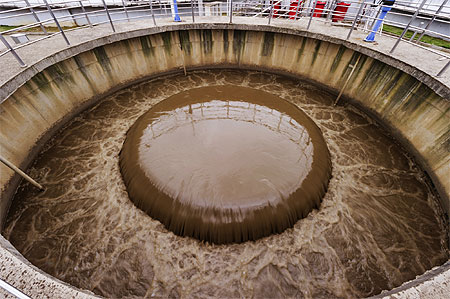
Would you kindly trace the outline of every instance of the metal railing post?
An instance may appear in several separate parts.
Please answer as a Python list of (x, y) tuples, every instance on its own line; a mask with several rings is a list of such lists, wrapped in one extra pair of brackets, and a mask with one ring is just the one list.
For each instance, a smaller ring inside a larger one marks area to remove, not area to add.
[(113, 22), (112, 20), (107, 6), (105, 1), (103, 0), (102, 0), (103, 4), (104, 7), (108, 18), (113, 31), (113, 32), (117, 32), (115, 30), (114, 24), (113, 26)]
[(415, 42), (418, 43), (424, 35), (426, 31), (434, 21), (435, 20), (437, 16), (441, 11), (447, 3), (448, 1), (449, 0), (445, 0), (441, 5), (437, 11), (434, 14), (432, 18), (429, 23), (428, 23), (419, 37)]
[(408, 30), (408, 29), (411, 24), (416, 18), (422, 8), (426, 2), (428, 0), (423, 0), (422, 2), (414, 14), (410, 19), (410, 20), (400, 36), (397, 40), (393, 47), (390, 51), (389, 53), (393, 53), (396, 48)]
[(347, 36), (346, 40), (348, 40), (350, 37), (354, 29), (358, 18), (361, 13), (363, 8), (365, 4), (365, 0), (362, 0), (362, 2), (360, 6), (356, 16), (355, 17), (354, 22), (353, 20), (352, 26)]
[(294, 20), (297, 20), (298, 19), (298, 15), (299, 9), (301, 5), (303, 2), (299, 1), (296, 3), (298, 3), (295, 14)]
[(57, 19), (52, 10), (50, 6), (47, 1), (48, 0), (43, 0), (44, 4), (46, 5), (47, 9), (49, 12), (54, 21), (63, 37), (67, 44), (68, 45), (70, 45), (70, 43), (65, 34)]
[(153, 8), (152, 4), (152, 0), (149, 0), (149, 4), (150, 8), (153, 21), (155, 27), (156, 26), (157, 26), (155, 17)]
[(42, 30), (45, 34), (48, 34), (47, 30), (45, 28), (41, 22), (39, 18), (33, 8), (30, 4), (28, 0), (24, 0), (30, 11), (34, 17), (35, 19), (39, 24)]
[(90, 27), (91, 28), (93, 27), (91, 22), (85, 9), (83, 3), (82, 5), (82, 1), (79, 1), (80, 6), (82, 10), (82, 12), (83, 12)]
[(436, 76), (437, 77), (439, 77), (449, 68), (450, 64), (450, 60), (449, 60), (446, 65), (442, 68)]
[(231, 25), (232, 21), (233, 7), (233, 0), (230, 0), (230, 4), (229, 15), (230, 17), (229, 22)]
[(122, 5), (124, 9), (126, 16), (126, 17), (129, 23), (129, 21), (130, 21), (128, 13), (124, 0), (122, 0)]
[(21, 67), (27, 67), (27, 66), (23, 61), (12, 47), (3, 36), (3, 35), (0, 34), (0, 39), (7, 48), (8, 48), (19, 63)]
[(192, 18), (192, 22), (195, 23), (194, 10), (193, 0), (189, 1), (191, 2), (191, 6)]
[(313, 8), (311, 12), (311, 15), (308, 22), (307, 29), (308, 31), (310, 27), (310, 26), (315, 10), (318, 0), (316, 0), (314, 3)]
[(273, 11), (274, 5), (273, 1), (271, 1), (270, 6), (269, 17), (268, 24), (270, 25), (272, 17), (273, 17)]

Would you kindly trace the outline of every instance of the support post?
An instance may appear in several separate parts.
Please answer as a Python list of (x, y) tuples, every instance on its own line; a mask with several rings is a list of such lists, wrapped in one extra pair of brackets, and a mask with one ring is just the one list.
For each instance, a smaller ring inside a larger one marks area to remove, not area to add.
[(157, 26), (154, 12), (152, 4), (152, 0), (149, 0), (149, 4), (150, 8), (153, 21), (155, 27), (156, 26)]
[(346, 40), (348, 40), (350, 37), (354, 29), (357, 22), (358, 18), (360, 15), (362, 11), (365, 4), (365, 0), (362, 0), (362, 2), (360, 6), (356, 16), (355, 17), (354, 22), (353, 20), (352, 26), (347, 36)]
[(52, 10), (50, 6), (47, 1), (48, 0), (43, 0), (44, 4), (46, 5), (47, 9), (54, 20), (54, 21), (63, 37), (67, 44), (68, 45), (70, 45), (70, 43), (65, 34), (57, 19)]
[(112, 29), (114, 33), (115, 31), (116, 33), (114, 25), (107, 6), (105, 1), (103, 0), (102, 0), (103, 4), (104, 7), (108, 18)]
[(22, 68), (27, 67), (27, 66), (19, 56), (13, 48), (7, 41), (3, 36), (4, 35), (0, 34), (0, 39), (5, 46), (10, 50), (12, 54), (16, 59), (19, 63)]
[(346, 88), (348, 83), (356, 68), (359, 62), (362, 55), (363, 54), (359, 54), (357, 60), (354, 65), (348, 67), (352, 68), (352, 69), (343, 86), (339, 94), (334, 103), (334, 107), (335, 106), (338, 104), (339, 100), (341, 97), (345, 88)]
[(424, 35), (425, 33), (434, 21), (446, 4), (447, 4), (448, 0), (445, 0), (441, 5), (437, 11), (435, 13), (429, 23), (428, 23), (419, 37), (416, 41), (416, 43), (418, 43)]
[(437, 75), (436, 77), (438, 77), (442, 76), (443, 73), (449, 68), (450, 64), (450, 59), (447, 63), (440, 71)]
[(79, 3), (83, 13), (85, 16), (90, 28), (93, 28), (93, 26), (90, 20), (83, 4), (82, 5), (82, 1), (79, 1)]
[(48, 34), (47, 30), (45, 28), (41, 22), (38, 16), (31, 5), (30, 4), (28, 0), (25, 0), (25, 2), (30, 11), (33, 15), (35, 19), (39, 24), (42, 30), (45, 34)]
[(126, 15), (126, 17), (129, 23), (129, 21), (130, 21), (127, 9), (125, 3), (125, 2), (126, 1), (122, 0), (122, 5)]
[(417, 9), (413, 16), (411, 17), (409, 22), (398, 39), (397, 40), (393, 47), (390, 51), (389, 53), (393, 53), (396, 48), (400, 42), (401, 40), (408, 30), (408, 29), (411, 24), (416, 18), (422, 8), (426, 2), (428, 0), (423, 0), (419, 7)]
[(229, 20), (230, 25), (232, 23), (233, 7), (233, 0), (230, 0), (229, 15), (230, 19)]
[(0, 157), (0, 161), (8, 167), (10, 168), (21, 176), (29, 182), (41, 190), (45, 190), (45, 188), (34, 180), (21, 170), (10, 162), (1, 156)]
[(270, 1), (270, 6), (269, 17), (268, 24), (270, 25), (272, 17), (273, 17), (273, 11), (274, 5), (273, 1)]
[(192, 22), (195, 23), (194, 9), (193, 0), (189, 1), (191, 2), (191, 8), (192, 18)]
[(315, 10), (318, 0), (316, 0), (314, 3), (311, 13), (308, 23), (307, 28), (307, 30), (309, 30), (310, 26)]

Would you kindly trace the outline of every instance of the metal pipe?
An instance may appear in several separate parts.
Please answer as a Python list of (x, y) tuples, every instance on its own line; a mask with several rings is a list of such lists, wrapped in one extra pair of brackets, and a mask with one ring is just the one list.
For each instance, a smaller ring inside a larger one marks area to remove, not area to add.
[(52, 10), (50, 6), (47, 1), (48, 0), (43, 0), (47, 8), (47, 9), (54, 20), (54, 21), (63, 37), (67, 44), (68, 45), (70, 45), (70, 43), (65, 34), (57, 19)]
[(45, 190), (45, 188), (34, 180), (21, 170), (10, 162), (1, 156), (0, 157), (0, 161), (17, 173), (29, 182), (38, 188), (42, 190)]
[(24, 0), (30, 11), (33, 15), (35, 19), (39, 24), (42, 30), (45, 34), (48, 34), (47, 30), (45, 28), (42, 24), (38, 16), (35, 12), (33, 8), (30, 4), (28, 0)]
[(350, 37), (354, 29), (358, 18), (361, 13), (363, 8), (365, 4), (365, 0), (362, 0), (362, 2), (360, 6), (356, 16), (355, 17), (354, 22), (353, 20), (352, 26), (347, 36), (346, 40), (348, 40)]
[(3, 36), (4, 35), (0, 34), (0, 39), (7, 48), (8, 48), (19, 63), (21, 67), (27, 67), (27, 66), (19, 56), (13, 48), (7, 41)]
[(126, 16), (126, 17), (129, 23), (129, 21), (130, 21), (128, 13), (124, 0), (122, 0), (122, 5), (124, 9)]
[(191, 6), (192, 18), (192, 22), (195, 23), (194, 10), (193, 0), (189, 1), (191, 2)]
[(315, 10), (318, 0), (316, 0), (314, 3), (313, 8), (311, 12), (311, 15), (307, 26), (307, 30), (309, 30), (310, 26)]
[(435, 20), (437, 16), (441, 11), (447, 3), (448, 1), (449, 0), (445, 0), (438, 9), (433, 16), (429, 23), (428, 23), (419, 37), (415, 42), (418, 43), (424, 35), (426, 31), (434, 21)]
[(157, 26), (156, 22), (153, 8), (152, 4), (152, 0), (149, 0), (149, 4), (151, 12), (154, 25), (155, 26)]
[(436, 76), (437, 77), (439, 77), (449, 68), (450, 64), (450, 59), (447, 63), (440, 71)]
[(352, 68), (352, 69), (343, 86), (339, 94), (334, 103), (334, 107), (335, 106), (337, 105), (339, 100), (343, 93), (343, 92), (347, 85), (357, 66), (359, 62), (362, 55), (361, 53), (358, 57), (358, 58), (354, 65), (348, 67)]
[(31, 299), (30, 297), (25, 294), (9, 284), (1, 279), (0, 280), (0, 287), (7, 291), (7, 293), (11, 294), (17, 298), (20, 299)]
[(391, 49), (389, 53), (393, 53), (393, 52), (396, 48), (397, 47), (401, 40), (408, 30), (408, 29), (411, 24), (416, 18), (422, 8), (426, 2), (428, 0), (423, 0), (422, 2), (414, 14), (411, 18), (409, 22), (398, 39), (397, 40), (392, 49)]
[(79, 1), (79, 3), (81, 7), (82, 11), (84, 14), (91, 29), (93, 27), (91, 22), (88, 16), (88, 14), (87, 14), (83, 4), (82, 5), (82, 1)]
[(113, 32), (117, 32), (115, 30), (114, 24), (113, 26), (113, 22), (112, 20), (107, 6), (104, 0), (102, 0), (103, 4), (104, 7), (108, 18), (113, 31)]

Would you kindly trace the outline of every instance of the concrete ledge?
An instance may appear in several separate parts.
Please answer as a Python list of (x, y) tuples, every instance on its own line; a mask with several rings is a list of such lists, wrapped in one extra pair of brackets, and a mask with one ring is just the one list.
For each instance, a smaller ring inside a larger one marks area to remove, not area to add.
[[(84, 30), (70, 32), (69, 38), (74, 44), (69, 48), (56, 42), (54, 37), (32, 49), (23, 48), (20, 53), (30, 67), (19, 70), (8, 55), (1, 57), (0, 62), (12, 67), (0, 74), (3, 83), (0, 88), (0, 146), (4, 155), (16, 164), (26, 168), (43, 143), (70, 118), (108, 93), (138, 81), (170, 72), (181, 72), (184, 64), (189, 69), (216, 67), (230, 67), (267, 70), (304, 78), (320, 84), (333, 91), (339, 90), (349, 73), (349, 65), (353, 64), (362, 52), (361, 61), (344, 95), (372, 114), (410, 145), (440, 191), (448, 212), (448, 171), (450, 156), (446, 145), (448, 141), (450, 101), (450, 74), (438, 79), (428, 74), (439, 71), (437, 57), (427, 52), (430, 62), (419, 59), (425, 50), (410, 45), (393, 56), (385, 54), (390, 45), (390, 40), (381, 46), (363, 44), (360, 33), (355, 33), (351, 42), (344, 40), (347, 30), (335, 27), (327, 27), (327, 34), (319, 33), (325, 27), (316, 23), (310, 32), (304, 31), (302, 22), (294, 23), (276, 20), (271, 26), (263, 24), (264, 19), (254, 19), (253, 24), (248, 24), (248, 18), (241, 20), (237, 17), (235, 25), (222, 22), (181, 23), (161, 22), (159, 27), (149, 27), (145, 24), (138, 23), (120, 27), (115, 35), (105, 25), (87, 36), (82, 34)], [(0, 259), (5, 266), (0, 271), (0, 277), (33, 296), (61, 297), (64, 293), (74, 297), (85, 297), (90, 295), (54, 279), (28, 263), (4, 238), (0, 236)], [(0, 221), (6, 212), (9, 201), (20, 180), (1, 164), (0, 186), (3, 199), (0, 203)], [(420, 278), (426, 281), (439, 277), (448, 277), (449, 269), (444, 265), (441, 272), (433, 272), (433, 278)], [(21, 278), (24, 270), (30, 278), (26, 282)], [(409, 50), (411, 46), (415, 51), (409, 61)], [(423, 283), (409, 285), (419, 289)], [(449, 285), (439, 284), (447, 291)]]

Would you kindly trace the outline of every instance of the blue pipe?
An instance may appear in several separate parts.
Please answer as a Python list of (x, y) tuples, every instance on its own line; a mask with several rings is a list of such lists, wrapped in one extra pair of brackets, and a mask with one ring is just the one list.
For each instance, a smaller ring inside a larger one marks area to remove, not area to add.
[(366, 42), (374, 42), (376, 33), (379, 29), (386, 15), (391, 9), (393, 7), (389, 6), (386, 6), (388, 7), (383, 6), (381, 9), (381, 13), (378, 20), (376, 22), (368, 36), (363, 40)]
[(176, 22), (181, 22), (180, 15), (179, 17), (178, 10), (177, 1), (175, 0), (173, 0), (174, 6), (174, 11), (175, 15), (174, 20)]

